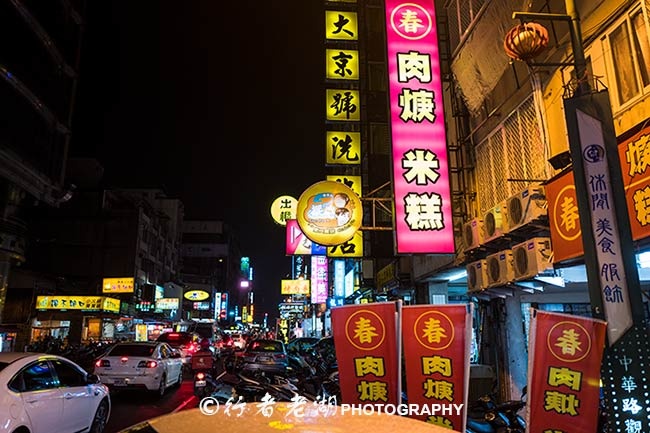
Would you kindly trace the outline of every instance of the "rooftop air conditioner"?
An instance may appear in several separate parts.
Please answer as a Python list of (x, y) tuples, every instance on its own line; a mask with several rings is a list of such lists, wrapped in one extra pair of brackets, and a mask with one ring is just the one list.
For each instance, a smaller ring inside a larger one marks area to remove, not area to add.
[(486, 256), (488, 287), (503, 286), (514, 280), (513, 256), (512, 251), (508, 249)]
[(476, 249), (483, 243), (483, 233), (482, 220), (478, 218), (474, 218), (463, 225), (463, 239), (465, 247), (465, 251), (468, 251)]
[(486, 260), (482, 259), (477, 261), (469, 263), (466, 267), (467, 275), (467, 280), (468, 292), (478, 292), (483, 290), (487, 288), (488, 281), (487, 272)]
[(513, 260), (514, 264), (514, 280), (517, 281), (533, 278), (540, 273), (553, 268), (552, 261), (553, 257), (550, 238), (546, 237), (535, 237), (512, 247)]
[(507, 233), (514, 231), (533, 222), (537, 222), (547, 217), (547, 203), (544, 186), (536, 186), (534, 187), (529, 187), (517, 194), (511, 197), (506, 201), (507, 215), (506, 219), (507, 223), (504, 231)]
[(497, 205), (485, 213), (483, 217), (484, 241), (485, 245), (491, 241), (503, 236), (504, 232), (504, 226), (507, 217), (506, 212), (506, 207), (505, 202), (502, 202)]

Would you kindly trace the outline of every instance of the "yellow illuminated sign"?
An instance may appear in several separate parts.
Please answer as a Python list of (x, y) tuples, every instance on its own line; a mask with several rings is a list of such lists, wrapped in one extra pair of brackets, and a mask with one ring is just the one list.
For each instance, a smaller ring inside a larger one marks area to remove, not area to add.
[(327, 120), (342, 121), (360, 121), (360, 93), (358, 90), (340, 89), (326, 89), (326, 116)]
[(271, 206), (271, 214), (275, 222), (283, 226), (286, 226), (287, 220), (295, 219), (296, 215), (297, 203), (297, 199), (291, 196), (284, 195), (275, 199)]
[(336, 11), (328, 10), (324, 12), (326, 17), (325, 30), (327, 39), (336, 40), (354, 41), (358, 40), (358, 22), (357, 13), (348, 11)]
[(119, 312), (120, 306), (120, 300), (112, 298), (100, 296), (38, 296), (36, 300), (36, 310), (91, 310), (113, 312)]
[(193, 290), (184, 293), (184, 298), (189, 300), (192, 301), (202, 301), (207, 299), (211, 296), (208, 292), (200, 290)]
[(297, 221), (302, 231), (309, 239), (318, 244), (328, 246), (338, 245), (350, 240), (361, 226), (362, 220), (362, 206), (358, 195), (350, 188), (343, 183), (325, 180), (314, 184), (305, 190), (298, 200)]
[(327, 247), (327, 256), (335, 258), (344, 258), (363, 257), (363, 231), (357, 231), (354, 235), (352, 239), (341, 244), (335, 246), (331, 246)]
[(326, 164), (359, 165), (361, 161), (361, 138), (359, 132), (333, 131), (326, 131)]
[(339, 182), (345, 185), (354, 191), (357, 196), (362, 197), (362, 180), (361, 176), (351, 175), (329, 175), (326, 177), (328, 181)]
[(328, 79), (339, 80), (359, 80), (359, 63), (358, 58), (359, 54), (358, 50), (326, 49), (326, 76)]
[(124, 278), (104, 278), (102, 284), (102, 293), (134, 293), (134, 278), (130, 277), (126, 277)]
[(296, 279), (294, 280), (281, 280), (281, 295), (296, 295), (298, 294), (303, 295), (310, 295), (310, 280), (306, 279)]

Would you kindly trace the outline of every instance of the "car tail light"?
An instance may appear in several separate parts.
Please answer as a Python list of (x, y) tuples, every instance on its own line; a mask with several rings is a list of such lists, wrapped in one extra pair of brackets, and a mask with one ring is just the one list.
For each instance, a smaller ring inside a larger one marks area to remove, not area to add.
[(286, 357), (286, 355), (281, 353), (277, 354), (276, 354), (273, 356), (277, 359), (285, 359)]
[(185, 346), (185, 350), (189, 352), (196, 352), (198, 348), (198, 345), (194, 343), (189, 343)]
[(205, 374), (202, 372), (198, 372), (196, 375), (196, 379), (199, 380), (203, 380), (205, 378)]
[(128, 361), (128, 357), (126, 356), (124, 356), (120, 358), (120, 360), (122, 363), (126, 363)]
[(155, 361), (140, 361), (137, 367), (138, 368), (153, 368), (157, 367), (158, 363)]
[(228, 345), (226, 346), (231, 346), (233, 345), (233, 341), (231, 340), (229, 340), (226, 344)]
[(96, 361), (95, 366), (98, 367), (110, 367), (110, 361), (101, 359), (100, 359)]

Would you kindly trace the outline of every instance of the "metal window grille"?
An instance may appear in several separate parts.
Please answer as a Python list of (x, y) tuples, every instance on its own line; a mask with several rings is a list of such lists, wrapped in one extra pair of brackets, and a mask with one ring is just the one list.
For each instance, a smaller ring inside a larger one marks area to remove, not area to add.
[(540, 180), (547, 179), (548, 164), (544, 157), (546, 153), (541, 137), (532, 96), (531, 95), (483, 141), (476, 146), (476, 185), (479, 208), (481, 215), (491, 208), (532, 184), (536, 184)]

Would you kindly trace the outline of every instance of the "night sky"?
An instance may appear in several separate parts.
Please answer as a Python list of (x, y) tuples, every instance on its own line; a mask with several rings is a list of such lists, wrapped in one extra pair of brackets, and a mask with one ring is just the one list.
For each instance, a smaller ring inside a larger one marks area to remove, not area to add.
[(280, 298), (280, 280), (290, 273), (290, 258), (285, 256), (284, 229), (273, 221), (268, 210), (275, 197), (288, 194), (298, 198), (304, 189), (325, 177), (324, 149), (323, 42), (324, 13), (321, 2), (298, 0), (273, 1), (155, 0), (90, 0), (88, 6), (76, 111), (72, 127), (72, 156), (95, 156), (104, 167), (107, 185), (130, 187), (162, 187), (168, 195), (183, 200), (187, 219), (220, 219), (236, 228), (244, 255), (251, 256), (257, 304), (274, 318)]

